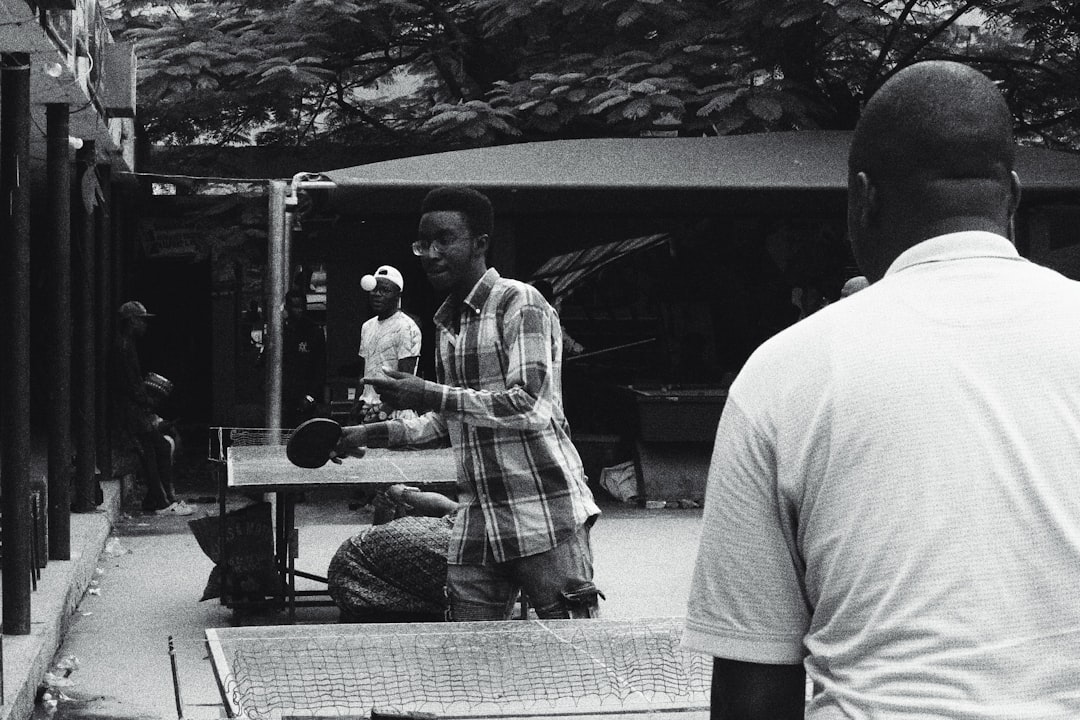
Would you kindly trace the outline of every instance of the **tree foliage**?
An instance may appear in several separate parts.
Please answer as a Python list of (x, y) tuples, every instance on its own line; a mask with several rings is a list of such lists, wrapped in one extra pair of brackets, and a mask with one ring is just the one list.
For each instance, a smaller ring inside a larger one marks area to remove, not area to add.
[(190, 142), (197, 138), (221, 143), (298, 144), (373, 141), (445, 148), (564, 137), (722, 134), (774, 130), (853, 127), (863, 100), (896, 70), (920, 59), (947, 58), (970, 62), (1000, 81), (1025, 139), (1052, 145), (1077, 146), (1080, 111), (1080, 12), (1072, 0), (485, 0), (221, 0), (183, 3), (178, 0), (115, 0), (113, 31), (135, 40), (140, 61), (140, 115), (152, 139)]

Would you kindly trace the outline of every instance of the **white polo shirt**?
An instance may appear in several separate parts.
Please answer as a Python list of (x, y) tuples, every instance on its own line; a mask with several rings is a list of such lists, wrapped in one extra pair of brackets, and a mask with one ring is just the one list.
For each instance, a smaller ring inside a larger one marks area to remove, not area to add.
[(807, 707), (807, 718), (1080, 718), (1080, 284), (1020, 258), (1007, 238), (969, 231), (930, 239), (901, 254), (881, 281), (812, 315), (766, 342), (753, 354), (731, 388), (719, 426), (709, 477), (701, 543), (688, 608), (685, 646), (714, 655), (753, 663), (804, 663), (817, 691)]

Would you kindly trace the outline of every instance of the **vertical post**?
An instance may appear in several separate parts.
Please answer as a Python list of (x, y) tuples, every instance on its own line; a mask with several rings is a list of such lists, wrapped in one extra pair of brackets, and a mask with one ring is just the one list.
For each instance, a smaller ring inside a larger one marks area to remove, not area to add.
[(69, 106), (63, 103), (47, 104), (47, 244), (47, 286), (48, 306), (46, 312), (47, 333), (52, 341), (48, 361), (48, 506), (49, 558), (56, 560), (70, 560), (71, 456), (71, 249), (71, 162), (69, 140)]
[(81, 167), (79, 178), (80, 191), (78, 240), (73, 251), (72, 291), (74, 331), (72, 380), (76, 389), (73, 401), (74, 439), (76, 455), (74, 488), (75, 500), (72, 509), (77, 512), (92, 512), (96, 506), (96, 464), (94, 328), (95, 246), (96, 223), (93, 197), (87, 197), (86, 190), (94, 180), (86, 175), (94, 173), (94, 142), (85, 142), (79, 158)]
[(29, 347), (30, 201), (29, 165), (30, 89), (29, 55), (24, 52), (0, 55), (0, 240), (0, 270), (3, 313), (0, 328), (0, 403), (3, 410), (0, 434), (0, 508), (3, 514), (2, 629), (5, 634), (28, 635), (31, 628), (31, 561), (30, 474)]
[(94, 303), (96, 309), (95, 324), (95, 368), (96, 410), (95, 417), (97, 466), (103, 479), (112, 479), (112, 465), (108, 400), (110, 396), (107, 361), (113, 329), (114, 314), (111, 310), (114, 304), (111, 293), (112, 240), (111, 195), (111, 174), (109, 166), (105, 165), (99, 171), (100, 186), (104, 197), (97, 212)]
[(211, 424), (221, 426), (227, 426), (233, 423), (237, 399), (236, 384), (241, 373), (251, 372), (251, 366), (247, 364), (241, 368), (239, 362), (238, 344), (247, 345), (250, 341), (249, 337), (240, 338), (240, 280), (231, 262), (223, 272), (220, 267), (227, 264), (220, 260), (213, 275), (211, 318), (212, 404)]
[(285, 212), (282, 225), (282, 247), (281, 252), (282, 284), (284, 293), (294, 289), (294, 268), (292, 263), (293, 233), (293, 226), (295, 215), (285, 205)]
[(267, 357), (266, 400), (266, 426), (271, 429), (281, 429), (282, 379), (282, 309), (288, 258), (284, 256), (286, 237), (285, 224), (286, 220), (285, 205), (286, 182), (281, 180), (271, 180), (269, 190), (269, 206), (267, 270), (265, 290), (267, 294), (266, 313), (267, 332), (264, 341), (264, 351)]

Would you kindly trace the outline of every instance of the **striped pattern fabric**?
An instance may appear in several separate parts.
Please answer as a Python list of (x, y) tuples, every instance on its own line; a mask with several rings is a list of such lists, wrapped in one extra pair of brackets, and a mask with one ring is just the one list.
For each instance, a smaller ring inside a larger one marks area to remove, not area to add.
[(668, 242), (672, 239), (668, 233), (660, 233), (589, 247), (549, 258), (544, 264), (533, 273), (533, 280), (546, 280), (551, 283), (554, 296), (558, 298), (568, 294), (579, 284), (608, 265), (627, 255)]
[[(555, 312), (534, 287), (501, 277), (495, 269), (489, 269), (459, 308), (446, 301), (436, 313), (438, 383), (428, 384), (437, 412), (389, 423), (390, 444), (426, 445), (449, 438), (458, 460), (459, 510), (447, 558), (451, 564), (490, 564), (545, 552), (572, 535), (587, 519), (600, 513), (587, 486), (580, 457), (571, 440), (561, 398), (561, 329)], [(459, 332), (454, 332), (453, 313), (459, 312)]]

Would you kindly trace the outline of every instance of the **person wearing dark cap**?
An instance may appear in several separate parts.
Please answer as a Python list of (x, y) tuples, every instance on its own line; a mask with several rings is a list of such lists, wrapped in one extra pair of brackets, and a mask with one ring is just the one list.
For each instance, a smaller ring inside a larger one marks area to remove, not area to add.
[(562, 340), (557, 313), (534, 286), (503, 277), (486, 263), (493, 223), (492, 203), (473, 188), (443, 188), (432, 190), (422, 202), (418, 238), (412, 246), (433, 288), (448, 295), (434, 317), (437, 329), (436, 382), (392, 370), (383, 378), (367, 378), (388, 404), (424, 413), (417, 418), (346, 427), (339, 448), (342, 455), (359, 446), (423, 446), (449, 442), (456, 450), (458, 507), (447, 552), (447, 589), (453, 621), (509, 619), (520, 590), (541, 618), (596, 617), (600, 593), (594, 583), (589, 530), (600, 512), (587, 485), (580, 457), (571, 440), (562, 402)]
[(381, 265), (374, 274), (362, 276), (361, 288), (369, 293), (370, 308), (377, 314), (363, 322), (359, 349), (361, 385), (363, 389), (358, 401), (359, 415), (367, 422), (392, 418), (415, 417), (415, 411), (405, 409), (383, 408), (379, 394), (371, 384), (362, 382), (363, 376), (384, 377), (383, 367), (415, 374), (421, 349), (422, 335), (417, 323), (401, 309), (401, 297), (405, 283), (399, 270), (389, 265)]
[(119, 308), (116, 338), (110, 354), (111, 403), (116, 430), (131, 437), (139, 460), (140, 476), (146, 490), (142, 503), (143, 510), (156, 515), (184, 516), (193, 514), (194, 508), (176, 499), (172, 482), (172, 447), (158, 427), (158, 419), (155, 409), (155, 402), (142, 371), (136, 341), (145, 335), (148, 325), (148, 319), (154, 317), (141, 302), (132, 300), (124, 303)]
[(1080, 718), (1080, 485), (1075, 474), (1080, 464), (1080, 284), (1022, 258), (1008, 237), (1020, 196), (1010, 111), (994, 82), (972, 68), (953, 62), (927, 61), (897, 71), (869, 100), (854, 132), (849, 155), (848, 226), (854, 257), (871, 285), (767, 340), (749, 359), (728, 391), (709, 471), (700, 545), (689, 597), (684, 646), (713, 656), (712, 718)]

